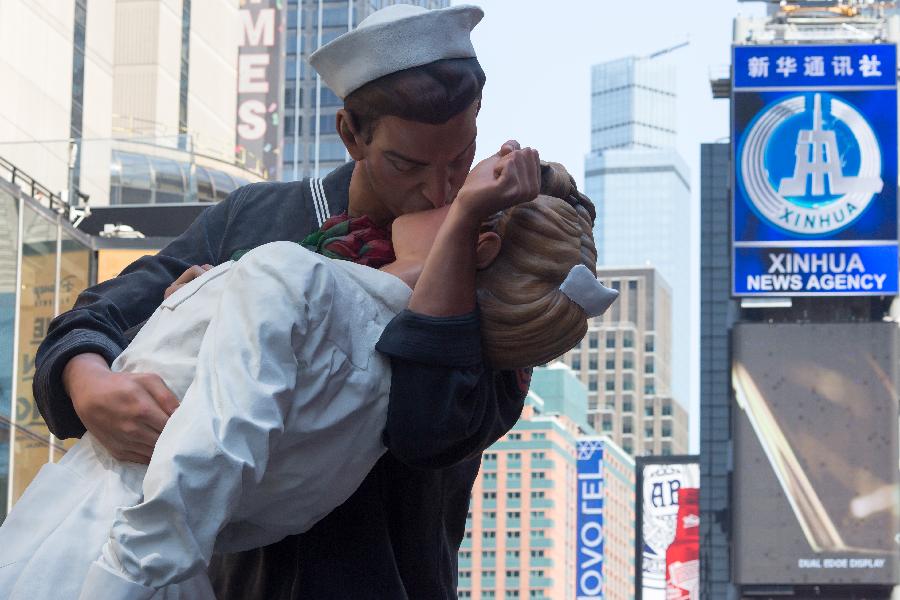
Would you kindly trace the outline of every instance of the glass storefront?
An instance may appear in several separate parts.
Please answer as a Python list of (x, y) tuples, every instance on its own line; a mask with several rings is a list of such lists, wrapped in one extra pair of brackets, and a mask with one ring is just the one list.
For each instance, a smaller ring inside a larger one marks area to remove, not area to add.
[(0, 491), (7, 502), (0, 501), (0, 507), (6, 508), (16, 501), (44, 463), (59, 460), (67, 447), (51, 435), (35, 404), (32, 389), (36, 352), (53, 317), (72, 306), (79, 292), (92, 283), (93, 252), (86, 237), (70, 227), (67, 221), (26, 198), (17, 197), (5, 188), (0, 188), (0, 424), (4, 428), (0, 432)]

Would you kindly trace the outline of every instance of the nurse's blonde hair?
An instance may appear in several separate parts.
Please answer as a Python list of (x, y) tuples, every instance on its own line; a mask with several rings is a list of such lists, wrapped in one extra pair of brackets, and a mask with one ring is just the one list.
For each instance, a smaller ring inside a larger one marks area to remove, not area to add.
[(594, 207), (590, 200), (578, 191), (573, 179), (562, 165), (555, 163), (542, 163), (541, 193), (536, 199), (499, 213), (485, 224), (486, 229), (495, 231), (503, 239), (500, 252), (492, 264), (478, 274), (478, 302), (480, 309), (483, 346), (488, 363), (494, 368), (505, 369), (537, 366), (558, 357), (576, 345), (586, 333), (588, 318), (583, 309), (562, 293), (559, 288), (573, 266), (584, 263), (596, 276), (596, 252), (593, 236)]

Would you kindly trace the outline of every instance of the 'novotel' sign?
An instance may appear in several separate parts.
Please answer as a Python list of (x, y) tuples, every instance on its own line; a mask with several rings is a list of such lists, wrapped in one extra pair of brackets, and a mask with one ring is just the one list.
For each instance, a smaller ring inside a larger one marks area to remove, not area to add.
[(603, 589), (604, 538), (603, 519), (604, 499), (603, 442), (599, 440), (580, 440), (577, 445), (578, 490), (576, 559), (577, 563), (576, 586), (576, 600), (595, 600), (604, 598)]

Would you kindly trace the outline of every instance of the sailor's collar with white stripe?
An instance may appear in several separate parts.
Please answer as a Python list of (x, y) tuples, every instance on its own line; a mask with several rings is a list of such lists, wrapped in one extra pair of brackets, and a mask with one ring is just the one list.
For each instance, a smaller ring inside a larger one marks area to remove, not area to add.
[(309, 186), (313, 201), (317, 223), (320, 228), (331, 215), (330, 210), (324, 188), (322, 178), (309, 178)]

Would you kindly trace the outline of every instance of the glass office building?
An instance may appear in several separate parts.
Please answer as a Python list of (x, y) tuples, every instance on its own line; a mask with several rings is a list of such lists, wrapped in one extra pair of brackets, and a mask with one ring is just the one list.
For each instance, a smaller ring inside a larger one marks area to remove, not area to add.
[(676, 93), (674, 68), (663, 59), (651, 57), (629, 57), (593, 66), (592, 73), (591, 150), (585, 161), (585, 191), (598, 207), (595, 228), (599, 265), (603, 267), (652, 267), (657, 269), (672, 288), (672, 390), (660, 390), (687, 405), (689, 391), (689, 344), (691, 315), (690, 246), (690, 175), (684, 161), (674, 149), (676, 134)]
[(70, 444), (58, 441), (50, 434), (35, 405), (32, 390), (36, 351), (53, 317), (72, 306), (78, 293), (93, 282), (95, 261), (89, 237), (71, 226), (63, 214), (51, 209), (62, 204), (50, 195), (29, 196), (18, 187), (0, 178), (0, 495), (0, 517), (4, 515), (44, 463), (58, 460)]

